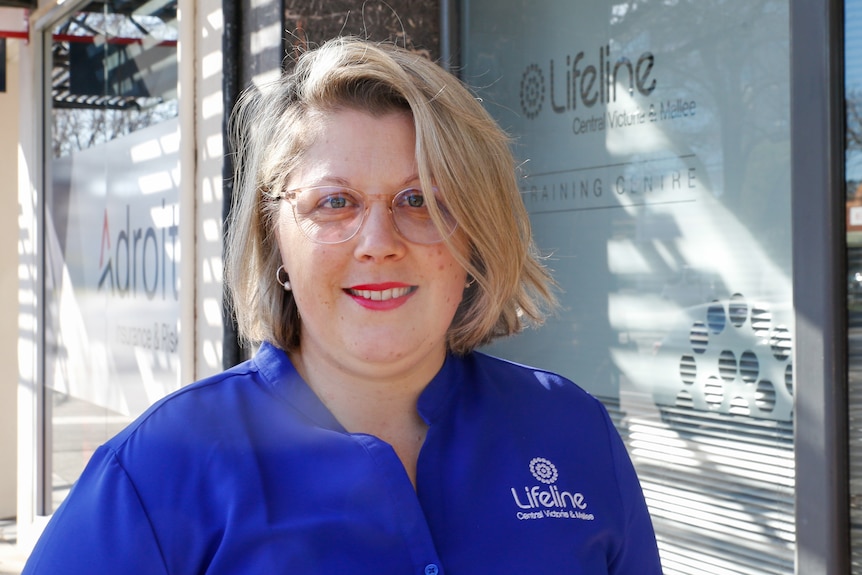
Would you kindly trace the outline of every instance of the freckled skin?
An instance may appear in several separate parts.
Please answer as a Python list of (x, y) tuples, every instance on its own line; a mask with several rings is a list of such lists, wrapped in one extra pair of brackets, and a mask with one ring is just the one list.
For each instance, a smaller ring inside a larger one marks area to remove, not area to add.
[[(281, 202), (277, 233), (284, 266), (291, 280), (292, 291), (303, 323), (300, 345), (303, 355), (310, 352), (346, 371), (416, 370), (417, 366), (440, 364), (445, 356), (446, 334), (462, 297), (466, 274), (445, 243), (425, 245), (408, 242), (395, 229), (384, 202), (373, 202), (358, 235), (343, 243), (325, 245), (312, 243), (297, 229), (289, 204)], [(358, 111), (344, 110), (323, 118), (319, 135), (308, 151), (301, 169), (291, 178), (288, 187), (298, 188), (316, 185), (345, 185), (369, 194), (394, 194), (410, 186), (419, 186), (414, 153), (415, 136), (410, 116), (398, 113), (375, 117)], [(380, 311), (363, 307), (346, 291), (353, 286), (381, 284), (391, 282), (414, 288), (397, 308)]]

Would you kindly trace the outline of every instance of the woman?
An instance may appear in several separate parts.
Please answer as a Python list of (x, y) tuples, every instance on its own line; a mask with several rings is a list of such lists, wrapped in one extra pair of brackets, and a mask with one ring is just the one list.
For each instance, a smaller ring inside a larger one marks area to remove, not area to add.
[(301, 56), (293, 73), (263, 91), (246, 94), (235, 112), (236, 198), (225, 266), (241, 334), (262, 345), (253, 360), (168, 396), (98, 451), (40, 541), (24, 573), (242, 574), (477, 574), (481, 573), (658, 574), (660, 569), (652, 527), (638, 482), (621, 440), (600, 403), (560, 376), (474, 353), (475, 347), (540, 321), (543, 307), (552, 302), (549, 277), (535, 255), (506, 137), (459, 81), (425, 59), (395, 48), (342, 38)]

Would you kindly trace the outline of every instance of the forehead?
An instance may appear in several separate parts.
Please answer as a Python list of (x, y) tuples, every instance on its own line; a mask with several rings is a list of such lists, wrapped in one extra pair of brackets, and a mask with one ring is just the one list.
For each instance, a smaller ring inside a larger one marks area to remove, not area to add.
[(303, 154), (300, 162), (289, 181), (291, 187), (334, 184), (355, 187), (370, 185), (385, 185), (387, 181), (402, 181), (409, 176), (416, 177), (415, 133), (410, 113), (395, 111), (379, 115), (351, 109), (345, 109), (329, 112), (320, 112), (309, 118), (309, 123), (313, 126), (314, 136)]

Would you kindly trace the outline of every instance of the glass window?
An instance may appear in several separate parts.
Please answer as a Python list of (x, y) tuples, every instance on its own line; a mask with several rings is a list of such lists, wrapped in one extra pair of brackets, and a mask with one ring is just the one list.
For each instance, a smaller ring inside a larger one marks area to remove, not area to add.
[(697, 2), (627, 2), (540, 0), (466, 0), (463, 15), (463, 78), (478, 90), (489, 110), (513, 134), (516, 155), (523, 161), (522, 194), (533, 221), (535, 237), (561, 285), (563, 310), (541, 329), (493, 346), (490, 352), (560, 372), (605, 401), (625, 439), (640, 476), (657, 531), (665, 573), (793, 574), (794, 568), (793, 328), (790, 206), (789, 53), (789, 5), (787, 0), (704, 0)]
[(176, 1), (90, 2), (53, 28), (50, 43), (51, 96), (45, 124), (50, 127), (46, 157), (45, 275), (46, 279), (45, 329), (46, 513), (52, 512), (63, 498), (96, 447), (120, 429), (156, 399), (178, 386), (179, 274), (177, 39)]
[(862, 574), (862, 472), (862, 343), (859, 338), (862, 331), (862, 35), (862, 0), (849, 0), (844, 3), (845, 19), (845, 87), (846, 125), (846, 196), (848, 329), (849, 443), (851, 546), (852, 574)]

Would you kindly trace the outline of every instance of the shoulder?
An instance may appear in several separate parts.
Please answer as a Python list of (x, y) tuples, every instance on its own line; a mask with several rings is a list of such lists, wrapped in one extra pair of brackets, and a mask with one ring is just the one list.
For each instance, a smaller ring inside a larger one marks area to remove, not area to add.
[(490, 407), (517, 414), (517, 418), (528, 416), (571, 422), (576, 419), (583, 425), (590, 421), (603, 427), (607, 424), (607, 411), (600, 401), (567, 377), (544, 369), (514, 362), (474, 351), (461, 358), (462, 374), (465, 384), (463, 393), (467, 396), (474, 396), (478, 402)]
[(181, 388), (157, 401), (126, 428), (108, 442), (109, 447), (119, 449), (131, 436), (150, 429), (155, 425), (163, 426), (172, 423), (186, 427), (184, 423), (197, 420), (204, 414), (212, 413), (212, 408), (219, 404), (225, 403), (224, 398), (240, 380), (248, 380), (254, 378), (254, 368), (244, 364), (242, 368), (236, 368), (201, 380)]
[(590, 402), (597, 401), (587, 392), (571, 380), (559, 374), (540, 368), (518, 363), (479, 352), (473, 352), (463, 358), (465, 370), (471, 372), (471, 376), (484, 385), (543, 396), (569, 396)]
[(149, 438), (157, 443), (159, 438), (163, 438), (172, 446), (183, 446), (183, 437), (193, 442), (202, 436), (217, 441), (220, 436), (235, 433), (236, 429), (229, 429), (248, 419), (243, 413), (257, 410), (257, 406), (272, 403), (273, 395), (273, 379), (278, 377), (277, 371), (293, 369), (281, 350), (270, 348), (264, 349), (252, 359), (219, 373), (185, 386), (157, 401), (126, 428), (107, 442), (106, 448), (118, 452), (124, 451), (131, 439)]

